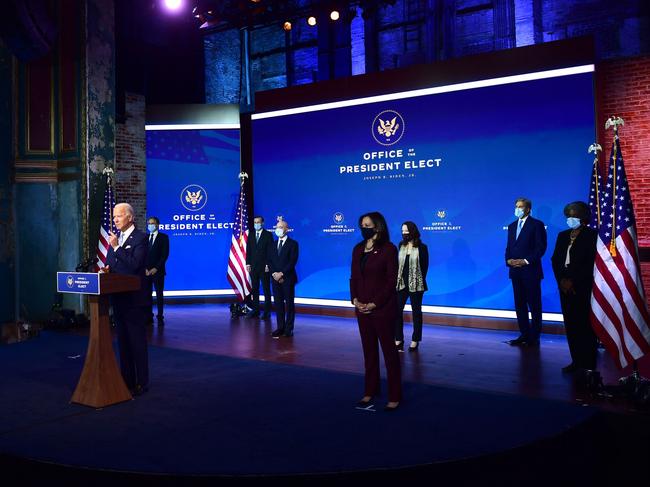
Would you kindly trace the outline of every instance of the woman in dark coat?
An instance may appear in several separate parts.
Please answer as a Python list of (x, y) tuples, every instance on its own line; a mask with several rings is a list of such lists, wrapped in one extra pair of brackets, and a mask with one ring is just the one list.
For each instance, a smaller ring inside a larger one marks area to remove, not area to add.
[(402, 224), (402, 240), (399, 245), (398, 256), (398, 267), (397, 288), (398, 296), (398, 316), (395, 333), (395, 343), (399, 351), (403, 351), (404, 342), (403, 323), (403, 312), (406, 302), (410, 299), (412, 310), (413, 329), (412, 340), (408, 350), (412, 352), (416, 351), (422, 338), (422, 325), (423, 321), (422, 308), (423, 295), (427, 288), (426, 278), (428, 270), (429, 260), (428, 247), (420, 241), (420, 233), (414, 222), (407, 221)]
[(352, 257), (350, 286), (351, 290), (351, 300), (355, 307), (363, 349), (365, 368), (365, 393), (359, 404), (365, 406), (371, 403), (380, 390), (380, 377), (378, 345), (381, 345), (387, 371), (388, 387), (388, 402), (384, 409), (390, 411), (397, 409), (401, 400), (401, 370), (398, 352), (394, 342), (394, 328), (398, 310), (395, 284), (397, 280), (397, 249), (389, 240), (389, 232), (384, 218), (379, 212), (373, 212), (360, 216), (359, 224), (364, 240), (354, 247)]
[(581, 369), (594, 370), (596, 366), (597, 348), (597, 339), (590, 323), (591, 297), (593, 278), (593, 271), (596, 253), (597, 231), (587, 226), (590, 218), (590, 209), (586, 203), (579, 201), (568, 204), (564, 209), (569, 229), (559, 233), (551, 260), (555, 277), (558, 284), (567, 340), (572, 360), (570, 364), (562, 368), (563, 372), (573, 372)]

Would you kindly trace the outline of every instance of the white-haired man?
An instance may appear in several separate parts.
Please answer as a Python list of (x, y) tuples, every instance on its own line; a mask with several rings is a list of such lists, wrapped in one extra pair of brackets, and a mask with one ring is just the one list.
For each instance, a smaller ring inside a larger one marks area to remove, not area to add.
[(147, 320), (151, 310), (151, 295), (150, 288), (146, 280), (146, 266), (148, 250), (148, 240), (145, 233), (135, 228), (133, 207), (126, 203), (120, 203), (114, 206), (113, 219), (120, 236), (109, 231), (109, 246), (105, 271), (119, 274), (136, 275), (142, 280), (140, 290), (131, 292), (117, 293), (112, 296), (113, 314), (116, 324), (120, 358), (121, 372), (127, 386), (137, 396), (147, 391), (149, 380), (146, 328)]

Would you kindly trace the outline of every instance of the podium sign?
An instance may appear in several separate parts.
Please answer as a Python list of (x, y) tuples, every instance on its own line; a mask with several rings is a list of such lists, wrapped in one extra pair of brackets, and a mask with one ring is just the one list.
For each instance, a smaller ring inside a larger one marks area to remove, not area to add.
[(87, 294), (91, 294), (100, 295), (100, 275), (96, 273), (70, 272), (57, 272), (57, 292), (64, 293)]
[(125, 384), (116, 360), (113, 348), (109, 316), (109, 294), (139, 290), (142, 282), (138, 276), (106, 273), (57, 272), (57, 288), (59, 292), (85, 294), (89, 295), (91, 325), (87, 352), (82, 373), (70, 402), (100, 408), (132, 399), (132, 395)]

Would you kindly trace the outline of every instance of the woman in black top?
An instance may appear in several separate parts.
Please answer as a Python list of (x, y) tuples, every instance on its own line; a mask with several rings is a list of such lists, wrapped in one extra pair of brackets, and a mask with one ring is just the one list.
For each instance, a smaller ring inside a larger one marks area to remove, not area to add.
[(422, 306), (423, 294), (427, 289), (426, 276), (428, 271), (429, 257), (427, 246), (420, 241), (420, 233), (414, 222), (407, 221), (402, 224), (402, 240), (399, 245), (398, 260), (398, 272), (397, 285), (399, 313), (395, 333), (395, 343), (399, 351), (403, 351), (404, 336), (403, 331), (403, 311), (406, 303), (409, 298), (412, 306), (413, 328), (412, 340), (409, 348), (409, 352), (416, 351), (422, 338)]
[(553, 269), (558, 285), (566, 335), (572, 361), (569, 365), (562, 368), (563, 373), (574, 372), (581, 369), (594, 370), (596, 366), (597, 348), (597, 340), (590, 322), (592, 284), (597, 242), (597, 231), (587, 226), (590, 219), (590, 210), (587, 203), (579, 201), (566, 205), (564, 211), (569, 229), (559, 233), (551, 260)]

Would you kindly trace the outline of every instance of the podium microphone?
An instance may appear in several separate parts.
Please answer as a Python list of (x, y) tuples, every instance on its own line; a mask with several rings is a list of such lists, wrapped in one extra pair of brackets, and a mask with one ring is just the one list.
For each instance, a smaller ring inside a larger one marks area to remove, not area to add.
[(91, 257), (80, 263), (78, 265), (75, 269), (76, 272), (87, 272), (92, 268), (94, 267), (97, 261), (97, 257), (95, 256), (96, 257)]

